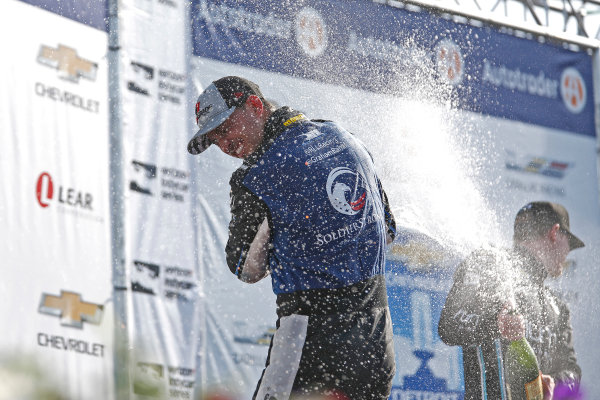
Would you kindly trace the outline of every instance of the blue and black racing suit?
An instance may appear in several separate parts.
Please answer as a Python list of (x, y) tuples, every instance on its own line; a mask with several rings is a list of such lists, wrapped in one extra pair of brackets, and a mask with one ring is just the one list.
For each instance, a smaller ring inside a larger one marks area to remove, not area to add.
[(231, 219), (226, 250), (228, 266), (235, 275), (241, 275), (259, 230), (266, 228), (269, 235), (267, 261), (277, 302), (277, 330), (272, 340), (266, 366), (253, 398), (261, 399), (270, 398), (285, 399), (294, 394), (307, 394), (335, 390), (352, 399), (384, 399), (388, 397), (394, 372), (394, 360), (391, 324), (383, 275), (386, 240), (394, 240), (395, 222), (369, 153), (358, 139), (333, 122), (307, 119), (300, 113), (285, 107), (275, 111), (265, 125), (263, 141), (260, 147), (248, 157), (231, 178)]

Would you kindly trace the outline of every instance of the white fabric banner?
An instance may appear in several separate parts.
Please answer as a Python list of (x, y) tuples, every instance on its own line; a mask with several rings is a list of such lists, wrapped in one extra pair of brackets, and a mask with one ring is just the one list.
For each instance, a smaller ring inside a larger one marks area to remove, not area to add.
[(195, 254), (195, 232), (192, 220), (191, 174), (186, 149), (189, 133), (186, 127), (194, 107), (189, 107), (186, 96), (187, 43), (189, 39), (186, 2), (179, 0), (150, 2), (135, 0), (120, 1), (119, 20), (120, 29), (123, 113), (122, 133), (124, 138), (126, 199), (126, 266), (129, 272), (131, 307), (129, 322), (132, 377), (132, 398), (163, 397), (191, 399), (194, 393), (196, 370), (196, 349), (202, 337), (201, 289)]
[(0, 316), (4, 322), (0, 346), (0, 398), (44, 398), (55, 397), (81, 399), (113, 398), (112, 315), (108, 195), (108, 96), (106, 55), (107, 33), (17, 1), (7, 0), (0, 3), (0, 34), (4, 55), (0, 64), (0, 179), (5, 187), (0, 194), (0, 253), (3, 275), (0, 285)]

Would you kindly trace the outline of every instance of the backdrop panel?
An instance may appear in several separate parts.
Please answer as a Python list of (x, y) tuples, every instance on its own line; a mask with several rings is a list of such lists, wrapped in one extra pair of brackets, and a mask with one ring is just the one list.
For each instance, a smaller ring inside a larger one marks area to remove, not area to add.
[[(597, 308), (598, 272), (593, 268), (598, 257), (600, 215), (598, 209), (591, 55), (531, 38), (518, 38), (485, 26), (474, 26), (428, 14), (369, 2), (301, 1), (291, 3), (194, 0), (192, 8), (194, 58), (191, 72), (195, 87), (190, 100), (213, 80), (228, 74), (242, 75), (258, 83), (269, 100), (301, 110), (313, 118), (335, 119), (365, 141), (373, 153), (399, 224), (413, 234), (401, 235), (390, 251), (387, 276), (396, 343), (397, 369), (392, 397), (425, 396), (433, 391), (447, 398), (462, 398), (461, 355), (459, 349), (443, 345), (437, 335), (437, 322), (456, 262), (480, 245), (510, 246), (514, 213), (528, 201), (543, 199), (561, 202), (570, 210), (573, 229), (586, 240), (587, 247), (571, 254), (572, 266), (558, 282), (552, 282), (568, 300), (573, 313), (576, 349), (583, 371), (583, 385), (592, 398), (600, 393), (593, 374), (599, 340), (594, 333), (599, 321), (589, 310)], [(274, 297), (267, 282), (248, 287), (236, 280), (226, 268), (223, 254), (228, 218), (228, 177), (238, 164), (219, 153), (218, 149), (210, 149), (198, 159), (197, 175), (203, 191), (198, 194), (200, 213), (208, 218), (199, 223), (199, 230), (216, 239), (197, 243), (210, 260), (204, 263), (209, 323), (207, 337), (207, 359), (220, 367), (215, 373), (211, 369), (206, 381), (227, 383), (231, 375), (245, 394), (252, 393), (266, 356), (268, 339), (274, 324)], [(413, 246), (421, 247), (430, 263), (410, 257)]]
[[(39, 390), (57, 391), (70, 398), (85, 399), (109, 398), (113, 397), (111, 276), (109, 253), (107, 67), (106, 60), (107, 36), (105, 32), (24, 3), (10, 0), (0, 3), (0, 34), (6, 54), (0, 67), (0, 145), (3, 150), (0, 159), (0, 178), (5, 186), (0, 196), (0, 254), (4, 278), (0, 286), (0, 314), (5, 322), (0, 347), (4, 372), (9, 374), (9, 385), (2, 384), (12, 398), (25, 398), (27, 391), (38, 390), (31, 398), (43, 396)], [(16, 360), (35, 365), (23, 370), (15, 366)], [(18, 379), (18, 373), (29, 373), (30, 383)], [(35, 369), (40, 369), (41, 377), (34, 377)]]
[(195, 255), (195, 231), (192, 222), (192, 182), (186, 149), (188, 137), (186, 84), (188, 52), (186, 44), (189, 40), (186, 2), (181, 0), (165, 1), (128, 0), (120, 2), (119, 19), (121, 50), (122, 131), (125, 153), (126, 264), (131, 292), (131, 304), (129, 323), (131, 348), (132, 398), (162, 397), (192, 399), (195, 388), (196, 362), (198, 342), (202, 340), (203, 316), (201, 297), (202, 286)]

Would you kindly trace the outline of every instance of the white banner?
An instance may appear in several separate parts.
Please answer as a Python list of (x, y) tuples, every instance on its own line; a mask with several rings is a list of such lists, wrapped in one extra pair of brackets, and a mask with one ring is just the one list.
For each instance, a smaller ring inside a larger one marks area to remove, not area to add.
[(166, 397), (190, 400), (194, 395), (196, 375), (196, 350), (202, 335), (203, 314), (200, 299), (201, 289), (194, 246), (195, 229), (193, 223), (191, 190), (192, 180), (186, 149), (188, 137), (187, 123), (191, 109), (186, 99), (187, 25), (187, 10), (185, 1), (149, 1), (130, 0), (120, 2), (119, 19), (120, 28), (123, 113), (122, 131), (125, 151), (126, 214), (126, 266), (129, 272), (132, 305), (129, 322), (132, 377), (132, 398)]
[(109, 256), (107, 66), (106, 59), (107, 33), (20, 2), (9, 0), (0, 3), (0, 32), (4, 54), (0, 68), (0, 146), (3, 150), (0, 159), (0, 178), (4, 186), (0, 196), (0, 250), (3, 278), (0, 284), (0, 315), (4, 321), (0, 347), (0, 370), (3, 398), (31, 398), (54, 397), (84, 399), (113, 398), (112, 339), (113, 330), (111, 273)]

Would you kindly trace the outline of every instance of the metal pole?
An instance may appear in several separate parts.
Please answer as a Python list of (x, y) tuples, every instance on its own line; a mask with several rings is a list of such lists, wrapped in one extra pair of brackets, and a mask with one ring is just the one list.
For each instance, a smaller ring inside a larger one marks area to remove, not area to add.
[[(202, 306), (199, 315), (199, 319), (197, 328), (200, 332), (200, 339), (196, 341), (197, 349), (195, 357), (196, 371), (195, 377), (196, 381), (193, 392), (193, 399), (199, 399), (203, 398), (206, 388), (205, 386), (207, 381), (206, 360), (207, 348), (206, 350), (207, 322), (206, 308), (204, 297), (200, 300), (197, 296), (195, 301), (201, 301)], [(187, 88), (195, 88), (194, 80), (192, 75), (193, 67), (193, 58), (192, 29), (193, 13), (197, 11), (192, 5), (192, 0), (185, 3), (185, 21), (186, 25), (185, 34), (186, 71), (185, 71)], [(198, 185), (190, 184), (191, 213), (193, 224), (194, 243), (200, 243), (199, 238), (201, 234), (199, 231), (198, 218), (198, 211), (200, 208), (198, 201)], [(197, 272), (197, 278), (198, 282), (204, 282), (204, 266), (199, 257), (195, 257), (195, 268)], [(191, 171), (191, 176), (198, 176), (197, 170), (198, 164), (196, 157), (187, 157), (189, 170)], [(195, 104), (197, 93), (191, 89), (185, 90), (186, 98), (186, 104)], [(192, 120), (188, 118), (188, 122), (187, 126), (192, 132), (195, 127)], [(204, 294), (204, 288), (201, 286), (202, 293)]]
[[(595, 124), (596, 142), (597, 166), (599, 185), (600, 186), (600, 115), (600, 47), (596, 47), (593, 51), (592, 67), (593, 69), (593, 81), (592, 79), (594, 102), (594, 110)], [(600, 206), (600, 191), (598, 194), (597, 205)]]
[(120, 59), (120, 45), (118, 11), (118, 0), (108, 0), (108, 20), (109, 32), (108, 55), (110, 130), (110, 153), (109, 178), (110, 186), (111, 248), (113, 294), (114, 317), (113, 350), (115, 392), (115, 399), (122, 400), (128, 400), (130, 395), (129, 341), (128, 326), (128, 280), (125, 259), (125, 229), (123, 140), (121, 126)]

